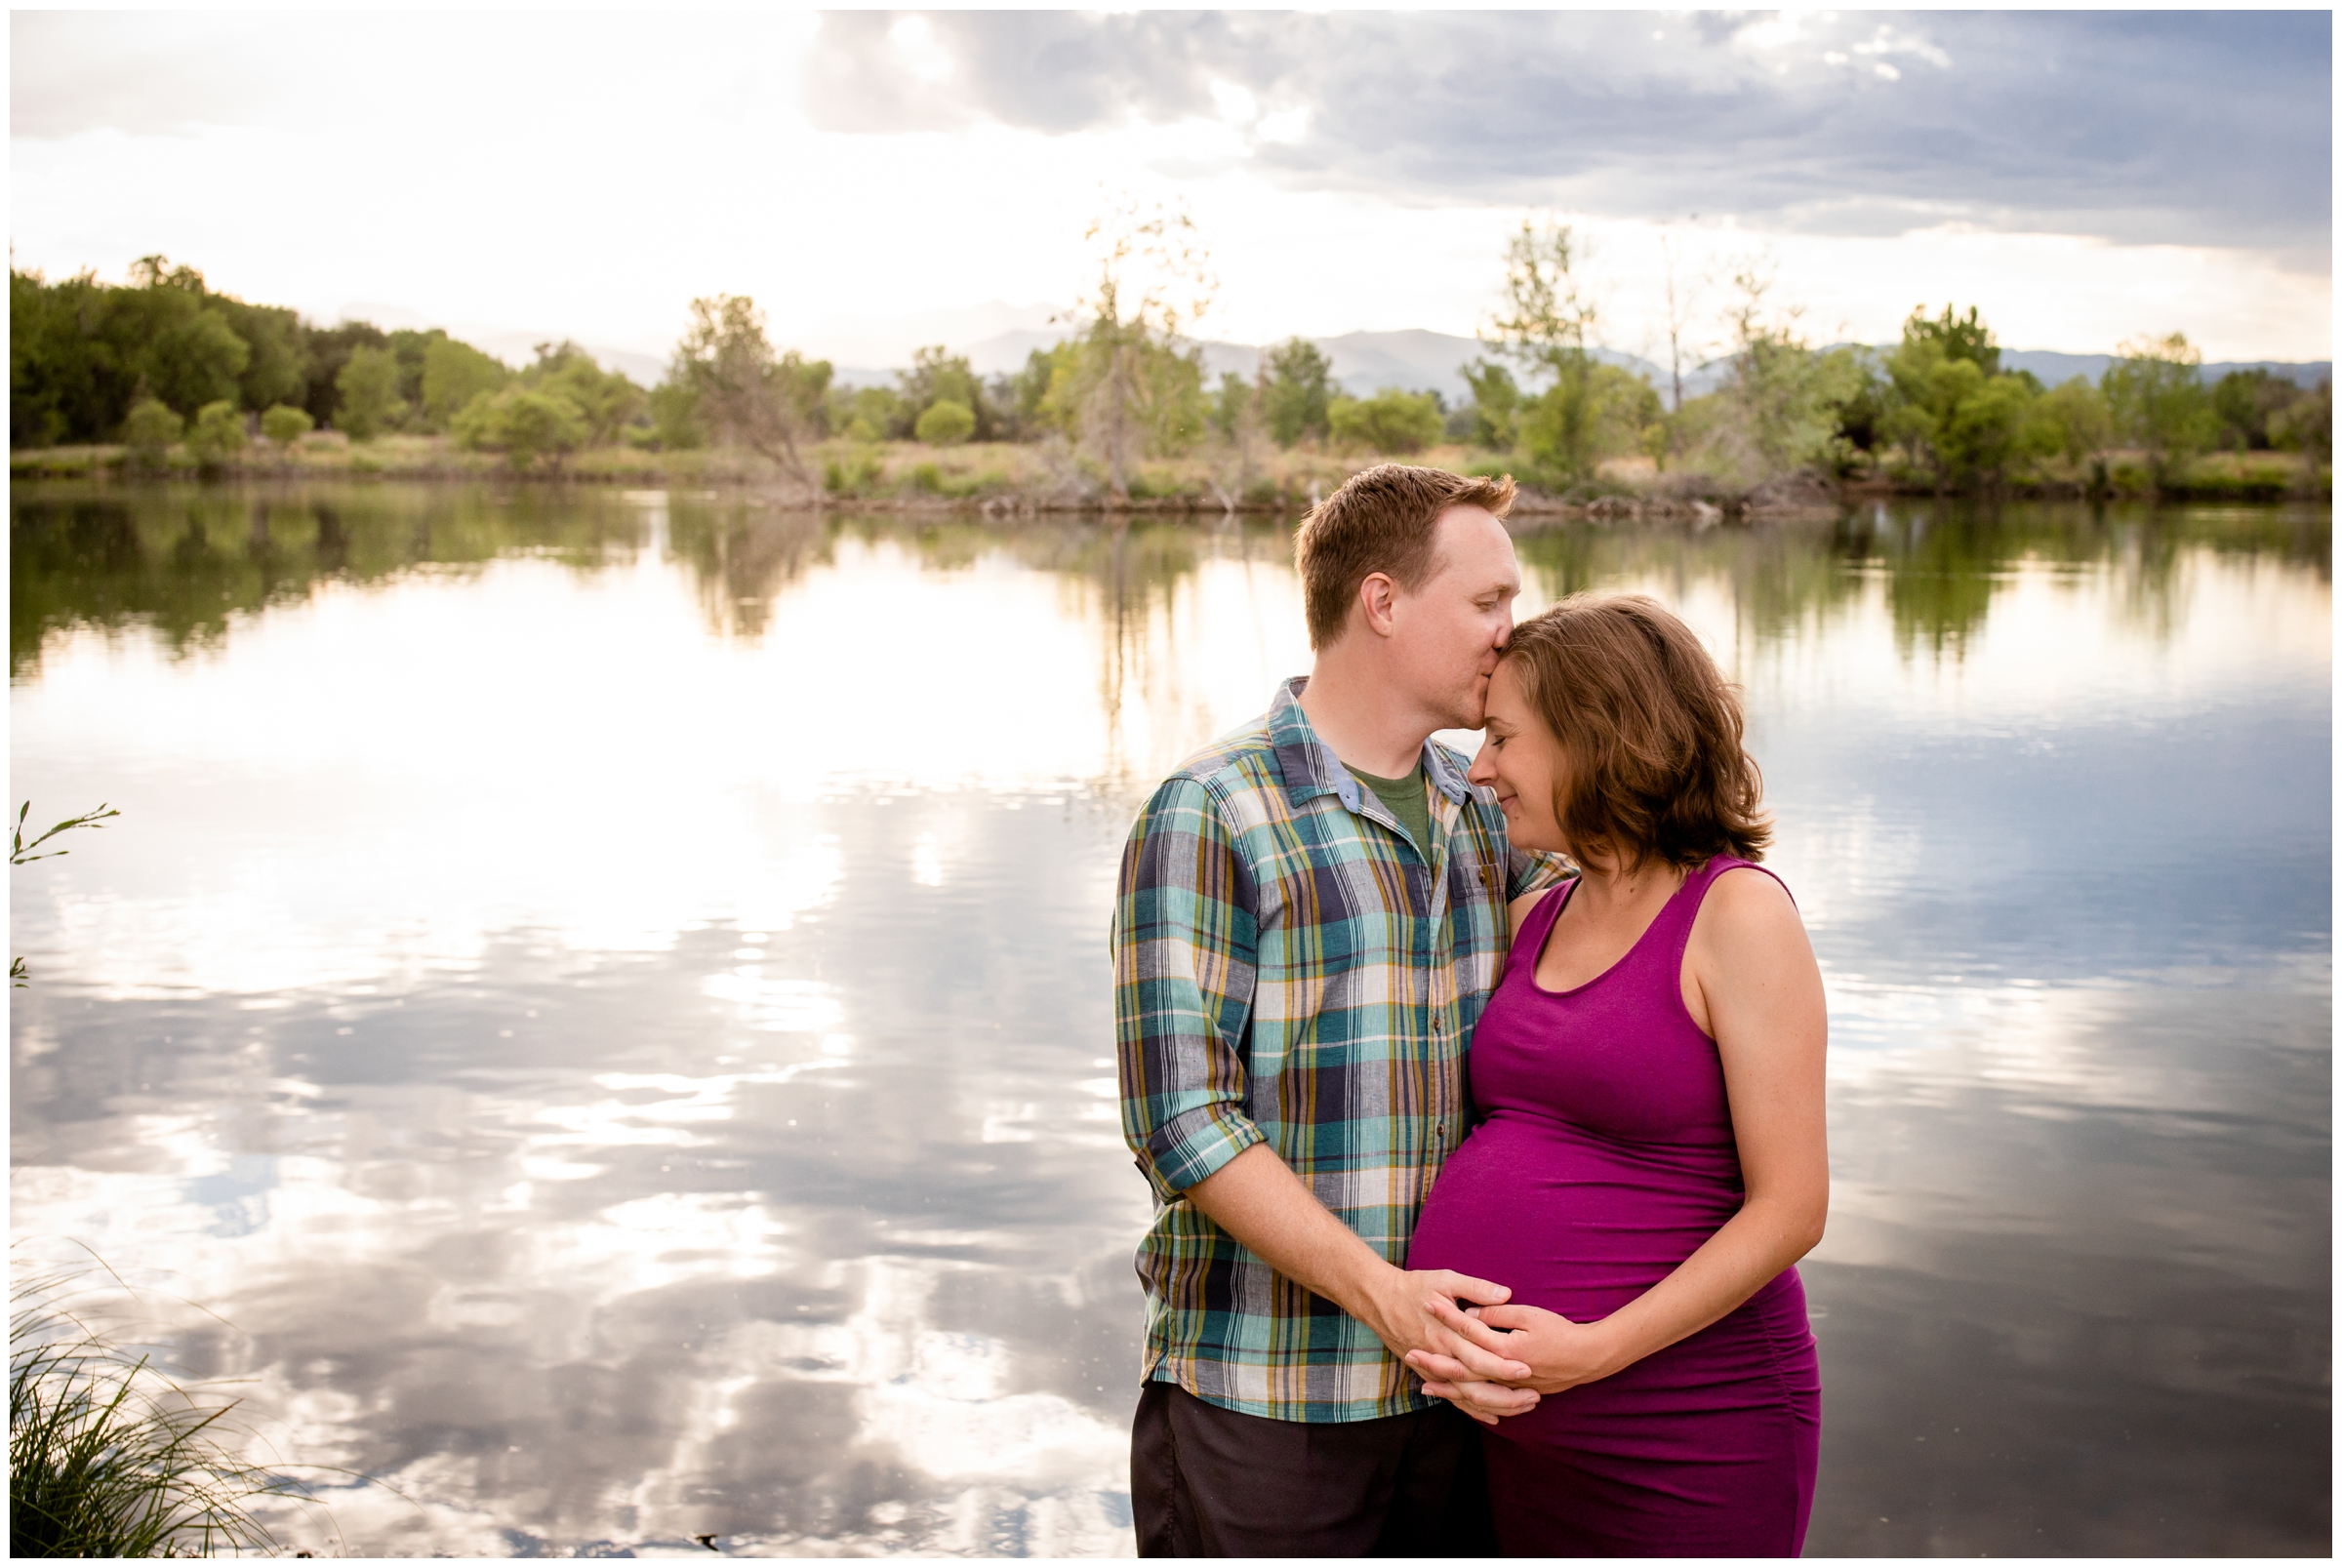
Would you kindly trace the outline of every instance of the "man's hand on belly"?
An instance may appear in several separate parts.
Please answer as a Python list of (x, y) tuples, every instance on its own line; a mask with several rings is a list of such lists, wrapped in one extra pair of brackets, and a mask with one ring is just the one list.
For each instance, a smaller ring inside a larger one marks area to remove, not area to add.
[(1459, 1366), (1468, 1379), (1492, 1383), (1527, 1379), (1528, 1364), (1492, 1351), (1450, 1325), (1469, 1305), (1498, 1305), (1510, 1300), (1510, 1288), (1448, 1270), (1404, 1271), (1385, 1261), (1317, 1199), (1276, 1153), (1265, 1145), (1254, 1145), (1186, 1191), (1188, 1198), (1232, 1236), (1287, 1277), (1339, 1306), (1365, 1324), (1400, 1359), (1425, 1351)]

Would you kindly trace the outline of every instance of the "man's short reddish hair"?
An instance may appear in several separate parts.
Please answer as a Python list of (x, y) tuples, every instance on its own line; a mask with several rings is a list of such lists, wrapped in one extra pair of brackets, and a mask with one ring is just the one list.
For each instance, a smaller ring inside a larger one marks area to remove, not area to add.
[(1437, 520), (1449, 509), (1461, 505), (1478, 506), (1502, 518), (1513, 504), (1515, 488), (1511, 476), (1470, 477), (1433, 468), (1385, 463), (1357, 472), (1311, 511), (1297, 532), (1295, 543), (1312, 649), (1320, 651), (1340, 638), (1360, 583), (1372, 573), (1384, 573), (1407, 591), (1418, 589), (1433, 574)]

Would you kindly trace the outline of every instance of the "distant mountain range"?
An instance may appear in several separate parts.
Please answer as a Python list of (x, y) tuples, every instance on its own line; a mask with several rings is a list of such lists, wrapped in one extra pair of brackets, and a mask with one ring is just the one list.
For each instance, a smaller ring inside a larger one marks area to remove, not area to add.
[[(1494, 357), (1491, 347), (1477, 340), (1418, 329), (1383, 332), (1361, 332), (1311, 340), (1331, 360), (1333, 377), (1345, 392), (1363, 397), (1392, 386), (1410, 391), (1437, 390), (1451, 407), (1471, 397), (1459, 368), (1475, 357)], [(1007, 331), (970, 344), (964, 351), (975, 373), (988, 377), (1022, 369), (1032, 350), (1050, 347), (1067, 336), (1062, 330), (1025, 328)], [(1227, 372), (1250, 379), (1257, 371), (1262, 346), (1204, 340), (1200, 344), (1208, 380), (1215, 382)], [(840, 366), (834, 379), (847, 385), (892, 385), (895, 371)], [(1660, 369), (1635, 356), (1596, 349), (1597, 357), (1659, 381)], [(1686, 395), (1693, 395), (1692, 373), (1686, 373)]]
[[(992, 302), (898, 317), (839, 319), (811, 337), (784, 330), (775, 337), (833, 364), (833, 381), (846, 386), (893, 385), (908, 356), (886, 367), (906, 342), (944, 343), (963, 352), (978, 375), (988, 377), (1021, 370), (1032, 349), (1049, 347), (1067, 336), (1056, 307)], [(1311, 339), (1328, 356), (1341, 390), (1362, 397), (1387, 388), (1437, 391), (1451, 407), (1470, 399), (1460, 367), (1475, 357), (1494, 357), (1490, 346), (1473, 338), (1414, 329)], [(2002, 349), (2002, 367), (2030, 371), (2049, 386), (2080, 375), (2097, 381), (2114, 355)], [(449, 326), (451, 334), (515, 366), (529, 364), (537, 344), (562, 335), (474, 324)], [(583, 344), (605, 369), (622, 371), (646, 387), (665, 379), (669, 358), (642, 347)], [(2206, 363), (2201, 370), (2208, 381), (2237, 370), (2265, 369), (2309, 387), (2331, 377), (2331, 361)], [(387, 328), (429, 326), (421, 313), (385, 302), (351, 302), (335, 311), (313, 311), (317, 319), (364, 319)], [(1262, 347), (1221, 341), (1200, 342), (1209, 379), (1231, 372), (1249, 379), (1257, 368)], [(1596, 348), (1595, 358), (1624, 367), (1665, 392), (1670, 382), (1664, 367), (1635, 354)], [(1685, 397), (1713, 391), (1728, 372), (1728, 361), (1716, 360), (1683, 372)]]
[[(1436, 390), (1452, 408), (1471, 396), (1459, 368), (1475, 357), (1495, 357), (1489, 345), (1474, 339), (1419, 330), (1362, 332), (1310, 340), (1331, 359), (1334, 379), (1350, 394), (1363, 397), (1392, 386), (1408, 391)], [(1066, 335), (1061, 331), (1021, 327), (970, 343), (964, 351), (974, 372), (985, 377), (1021, 370), (1031, 350), (1050, 347)], [(1999, 360), (2004, 370), (2029, 370), (2045, 384), (2055, 385), (2080, 374), (2095, 382), (2115, 359), (2113, 355), (2003, 349)], [(2209, 381), (2233, 371), (2262, 368), (2308, 387), (2331, 377), (2331, 362), (2207, 362), (2201, 370)], [(1229, 372), (1249, 378), (1256, 372), (1261, 347), (1207, 340), (1201, 343), (1208, 380)], [(1637, 355), (1596, 348), (1595, 358), (1626, 368), (1665, 392), (1670, 381), (1665, 368)], [(1728, 361), (1719, 359), (1683, 372), (1683, 393), (1688, 398), (1714, 389), (1728, 373)], [(833, 379), (845, 385), (893, 385), (895, 370), (840, 366)]]

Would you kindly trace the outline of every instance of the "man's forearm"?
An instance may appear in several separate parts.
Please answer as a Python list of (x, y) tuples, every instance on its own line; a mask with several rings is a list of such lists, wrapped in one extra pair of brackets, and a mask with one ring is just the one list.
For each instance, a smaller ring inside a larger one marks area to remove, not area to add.
[(1381, 1331), (1371, 1287), (1396, 1270), (1315, 1197), (1272, 1148), (1256, 1143), (1186, 1191), (1186, 1196), (1217, 1225), (1278, 1272)]
[[(1186, 1192), (1198, 1209), (1279, 1273), (1333, 1303), (1358, 1320), (1397, 1357), (1420, 1348), (1457, 1359), (1476, 1378), (1513, 1380), (1527, 1375), (1527, 1366), (1470, 1343), (1439, 1324), (1433, 1303), (1501, 1303), (1511, 1296), (1504, 1286), (1446, 1271), (1409, 1272), (1385, 1261), (1317, 1198), (1272, 1147), (1255, 1144)], [(1496, 1414), (1516, 1414), (1537, 1402), (1533, 1392), (1504, 1388), (1489, 1393)]]

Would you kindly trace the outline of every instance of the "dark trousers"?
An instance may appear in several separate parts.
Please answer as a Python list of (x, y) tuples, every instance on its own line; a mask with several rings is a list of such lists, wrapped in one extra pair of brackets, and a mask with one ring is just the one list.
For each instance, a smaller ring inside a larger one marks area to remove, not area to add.
[(1145, 1384), (1132, 1437), (1132, 1508), (1140, 1556), (1493, 1556), (1494, 1543), (1476, 1427), (1451, 1406), (1357, 1423), (1293, 1423), (1238, 1413), (1202, 1401), (1172, 1383)]

